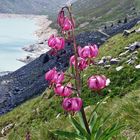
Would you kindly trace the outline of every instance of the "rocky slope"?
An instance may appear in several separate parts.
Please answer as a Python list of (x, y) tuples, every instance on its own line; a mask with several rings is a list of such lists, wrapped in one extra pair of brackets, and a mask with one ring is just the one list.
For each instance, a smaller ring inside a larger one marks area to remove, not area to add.
[(97, 0), (99, 1), (93, 0), (79, 0), (73, 4), (73, 9), (75, 14), (76, 20), (76, 22), (78, 26), (77, 30), (78, 32), (83, 31), (90, 31), (95, 29), (96, 28), (104, 27), (105, 25), (108, 27), (112, 26), (115, 20), (115, 22), (119, 22), (118, 21), (124, 22), (124, 20), (127, 16), (127, 19), (131, 19), (138, 16), (139, 15), (140, 3), (138, 0), (117, 0)]
[[(139, 131), (140, 127), (138, 123), (140, 114), (139, 108), (140, 100), (140, 71), (139, 73), (140, 67), (140, 44), (137, 42), (140, 42), (140, 34), (139, 36), (140, 23), (132, 29), (126, 32), (132, 32), (128, 35), (125, 34), (126, 30), (124, 33), (120, 33), (114, 36), (109, 38), (100, 48), (100, 55), (95, 61), (98, 65), (91, 66), (85, 70), (84, 75), (84, 84), (82, 92), (82, 98), (84, 101), (85, 110), (91, 111), (96, 103), (105, 96), (111, 96), (111, 98), (103, 103), (100, 108), (98, 112), (102, 118), (106, 117), (111, 113), (110, 119), (107, 124), (109, 126), (115, 122), (118, 121), (126, 126), (123, 130), (119, 135), (115, 137), (116, 140), (125, 139), (133, 139), (135, 138), (139, 140), (140, 136)], [(30, 130), (30, 134), (32, 139), (38, 140), (67, 140), (64, 138), (55, 136), (48, 130), (54, 130), (58, 129), (67, 130), (71, 130), (71, 126), (67, 120), (66, 113), (62, 109), (61, 104), (61, 99), (54, 95), (53, 91), (47, 89), (42, 95), (36, 98), (30, 100), (6, 114), (0, 117), (0, 137), (4, 137), (6, 135), (5, 139), (12, 140), (12, 139), (17, 140), (25, 138), (25, 134)], [(87, 88), (87, 78), (94, 74), (103, 74), (110, 78), (111, 82), (109, 86), (101, 92), (102, 97)], [(98, 32), (88, 32), (82, 33), (78, 36), (78, 42), (84, 45), (84, 41), (96, 42), (97, 43), (102, 41), (98, 38), (105, 38)], [(126, 27), (130, 27), (130, 23), (121, 26)], [(36, 78), (37, 79), (40, 83), (40, 78)], [(40, 68), (36, 68), (32, 70), (35, 70)], [(37, 86), (41, 86), (39, 83)], [(132, 24), (136, 23), (136, 21)], [(125, 136), (126, 138), (122, 137)], [(14, 96), (17, 97), (17, 95)]]
[[(44, 76), (45, 72), (54, 67), (55, 67), (59, 70), (65, 71), (67, 68), (69, 64), (69, 59), (73, 52), (72, 49), (71, 44), (68, 43), (65, 50), (60, 51), (56, 56), (50, 56), (49, 53), (44, 54), (32, 62), (18, 70), (5, 76), (0, 77), (0, 97), (1, 95), (0, 102), (0, 114), (3, 114), (11, 110), (18, 105), (27, 100), (37, 95), (42, 93), (46, 88), (49, 84), (45, 81)], [(77, 42), (82, 46), (83, 46), (89, 43), (93, 44), (94, 43), (100, 45), (105, 42), (108, 38), (108, 37), (118, 33), (119, 32), (123, 32), (124, 29), (129, 29), (135, 25), (139, 20), (138, 18), (130, 22), (131, 23), (122, 24), (114, 29), (114, 27), (110, 28), (109, 32), (104, 33), (100, 31), (92, 32), (88, 32), (82, 33), (77, 36)]]

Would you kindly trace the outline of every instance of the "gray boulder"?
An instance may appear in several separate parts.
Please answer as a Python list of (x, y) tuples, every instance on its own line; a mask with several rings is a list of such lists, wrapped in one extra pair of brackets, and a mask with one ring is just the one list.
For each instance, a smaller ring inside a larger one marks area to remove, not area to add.
[(121, 61), (117, 58), (113, 58), (110, 60), (110, 64), (117, 64)]
[(7, 125), (3, 128), (2, 128), (1, 132), (2, 136), (4, 136), (14, 127), (14, 123), (13, 125), (12, 123)]
[(136, 69), (140, 69), (140, 64), (138, 65), (135, 66)]
[(121, 66), (118, 66), (120, 67), (116, 67), (116, 71), (119, 71), (123, 69), (125, 67)]
[(140, 42), (135, 42), (129, 46), (128, 50), (130, 51), (134, 51), (139, 48), (140, 48)]
[(125, 56), (129, 51), (130, 50), (125, 50), (127, 51), (121, 53), (120, 55), (119, 53), (120, 58), (122, 56)]

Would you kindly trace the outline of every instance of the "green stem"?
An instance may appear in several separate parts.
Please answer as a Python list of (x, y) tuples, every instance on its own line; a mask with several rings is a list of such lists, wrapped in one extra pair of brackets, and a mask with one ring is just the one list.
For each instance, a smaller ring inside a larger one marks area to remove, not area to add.
[(80, 111), (81, 111), (82, 116), (85, 127), (88, 133), (91, 134), (89, 127), (89, 126), (86, 116), (83, 106)]

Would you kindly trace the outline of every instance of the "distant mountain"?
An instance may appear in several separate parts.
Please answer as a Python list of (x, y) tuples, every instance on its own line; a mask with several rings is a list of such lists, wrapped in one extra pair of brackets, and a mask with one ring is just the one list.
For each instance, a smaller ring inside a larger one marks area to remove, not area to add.
[(0, 3), (0, 13), (9, 13), (26, 14), (48, 14), (48, 16), (51, 12), (51, 15), (57, 11), (61, 6), (65, 4), (67, 0), (57, 0), (59, 1), (55, 0), (1, 0)]
[[(100, 16), (104, 14), (111, 13), (117, 10), (117, 12), (115, 13), (122, 14), (128, 12), (132, 7), (136, 7), (138, 10), (140, 6), (140, 4), (139, 0), (72, 0), (70, 1), (75, 2), (74, 5), (74, 10), (77, 12), (75, 13), (79, 15), (93, 16)], [(45, 14), (52, 15), (56, 14), (56, 10), (57, 11), (64, 5), (65, 5), (68, 0), (0, 0), (0, 13), (8, 13), (27, 14)]]

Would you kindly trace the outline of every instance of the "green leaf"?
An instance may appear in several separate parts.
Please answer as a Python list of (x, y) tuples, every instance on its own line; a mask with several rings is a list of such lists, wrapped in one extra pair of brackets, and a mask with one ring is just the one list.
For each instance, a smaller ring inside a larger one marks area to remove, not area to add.
[(94, 112), (91, 120), (89, 125), (90, 127), (91, 133), (92, 131), (92, 130), (96, 122), (98, 117), (96, 112)]
[(96, 133), (96, 137), (95, 135), (96, 139), (97, 140), (99, 140), (102, 134), (104, 125), (105, 125), (107, 121), (110, 117), (112, 114), (111, 112), (110, 114), (109, 114), (104, 118), (99, 127)]
[(99, 135), (96, 133), (100, 133), (97, 131), (101, 131), (98, 129), (101, 129), (100, 125), (101, 127), (101, 117), (98, 117), (98, 115), (92, 129), (91, 139), (94, 140), (95, 139), (96, 140), (96, 137)]
[(95, 137), (95, 140), (99, 140), (101, 135), (102, 135), (102, 128), (100, 127), (97, 131), (94, 137)]
[(102, 126), (103, 125), (104, 125), (112, 115), (114, 113), (110, 113), (104, 118)]
[(57, 135), (70, 139), (84, 140), (84, 138), (76, 133), (74, 132), (70, 132), (57, 130), (52, 132), (56, 135)]
[(78, 123), (76, 119), (70, 116), (70, 120), (74, 128), (75, 128), (79, 135), (83, 136), (89, 139), (90, 137), (90, 136), (87, 132), (81, 125), (81, 124)]
[[(105, 130), (104, 131), (102, 134), (102, 137), (101, 135), (100, 140), (107, 140), (111, 138), (118, 133), (119, 133), (119, 131), (125, 126), (123, 125), (120, 126), (118, 123), (114, 123), (113, 125)], [(118, 125), (119, 125), (119, 126), (118, 127)]]
[(124, 126), (125, 125), (120, 125), (122, 126), (119, 126), (116, 128), (112, 130), (110, 128), (110, 132), (109, 130), (108, 134), (107, 134), (101, 139), (104, 140), (109, 140), (107, 139), (111, 138), (120, 132), (120, 131)]
[(95, 113), (96, 111), (101, 104), (109, 98), (109, 96), (105, 98), (98, 103), (97, 104), (95, 108), (94, 109), (91, 114), (88, 122), (89, 122), (89, 125), (93, 119), (94, 115), (94, 111)]
[(117, 127), (118, 123), (114, 123), (112, 126), (105, 129), (100, 138), (102, 140), (104, 140), (107, 135), (110, 134), (110, 131), (115, 129)]
[(106, 123), (112, 114), (113, 113), (109, 113), (103, 120), (100, 126), (101, 127), (103, 127)]
[(72, 64), (71, 68), (71, 72), (74, 76), (75, 74), (75, 68)]
[(84, 122), (82, 116), (81, 112), (78, 112), (78, 116), (81, 126), (86, 130)]

